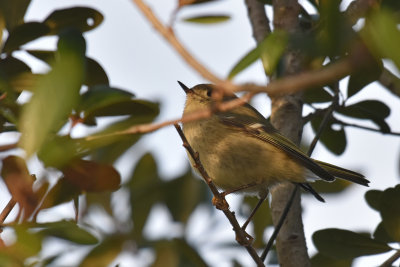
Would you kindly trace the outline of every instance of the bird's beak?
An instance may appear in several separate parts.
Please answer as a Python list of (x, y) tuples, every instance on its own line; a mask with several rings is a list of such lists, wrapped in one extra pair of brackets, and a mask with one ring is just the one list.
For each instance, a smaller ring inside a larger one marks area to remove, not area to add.
[(191, 89), (186, 86), (186, 85), (179, 81), (177, 81), (178, 83), (187, 95), (189, 93), (191, 92)]

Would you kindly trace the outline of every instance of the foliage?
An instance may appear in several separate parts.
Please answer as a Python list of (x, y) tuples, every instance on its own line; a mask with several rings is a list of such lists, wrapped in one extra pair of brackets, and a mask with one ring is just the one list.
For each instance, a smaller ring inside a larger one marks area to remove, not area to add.
[[(147, 153), (141, 157), (128, 180), (122, 183), (120, 175), (113, 165), (123, 154), (140, 140), (142, 134), (121, 134), (133, 126), (152, 122), (160, 112), (158, 103), (136, 98), (132, 92), (111, 86), (105, 71), (99, 63), (86, 55), (86, 41), (83, 33), (95, 29), (103, 22), (102, 13), (88, 7), (76, 7), (54, 11), (40, 22), (25, 22), (23, 18), (30, 0), (17, 0), (12, 3), (0, 0), (0, 24), (2, 44), (0, 62), (0, 132), (16, 132), (21, 136), (18, 143), (1, 149), (9, 154), (2, 156), (1, 177), (12, 197), (10, 205), (18, 204), (17, 218), (1, 226), (14, 231), (16, 242), (5, 245), (0, 238), (0, 261), (5, 266), (24, 266), (33, 262), (32, 266), (46, 266), (69, 254), (67, 250), (53, 256), (43, 256), (42, 251), (45, 243), (51, 240), (63, 240), (89, 252), (80, 260), (80, 266), (106, 266), (114, 261), (116, 257), (133, 246), (139, 251), (151, 248), (154, 254), (153, 266), (207, 266), (207, 262), (188, 238), (186, 230), (196, 208), (209, 202), (210, 194), (202, 182), (194, 178), (190, 170), (177, 177), (165, 180), (159, 173), (153, 156)], [(268, 35), (265, 40), (241, 57), (229, 73), (228, 78), (232, 80), (257, 60), (261, 60), (268, 76), (281, 79), (282, 56), (288, 48), (301, 51), (306, 71), (320, 69), (343, 59), (352, 58), (354, 67), (344, 91), (339, 81), (304, 91), (304, 101), (312, 110), (304, 119), (305, 124), (309, 123), (323, 145), (333, 154), (342, 155), (349, 141), (345, 132), (350, 126), (387, 134), (394, 134), (386, 121), (391, 111), (387, 104), (377, 100), (357, 98), (367, 85), (380, 80), (382, 73), (389, 72), (386, 62), (391, 61), (400, 70), (399, 4), (395, 1), (382, 1), (382, 9), (374, 7), (360, 16), (366, 21), (360, 29), (356, 30), (348, 13), (339, 9), (340, 1), (308, 1), (316, 8), (318, 16), (308, 14), (303, 8), (301, 17), (304, 34), (300, 36), (287, 32), (275, 31)], [(368, 205), (379, 213), (382, 219), (374, 233), (358, 233), (341, 229), (324, 229), (314, 233), (313, 240), (319, 252), (312, 260), (314, 266), (350, 266), (354, 258), (396, 250), (392, 243), (400, 243), (400, 208), (395, 203), (400, 203), (400, 185), (384, 190), (369, 190), (365, 197)], [(145, 230), (151, 212), (155, 206), (164, 206), (174, 221), (184, 229), (171, 239), (149, 237)], [(264, 208), (252, 219), (254, 246), (261, 249), (265, 244), (264, 232), (273, 224), (268, 209)], [(75, 220), (67, 219), (51, 222), (38, 223), (37, 217), (44, 212), (48, 212), (65, 203), (73, 203), (76, 213)], [(106, 232), (92, 224), (84, 223), (95, 207), (101, 207), (102, 214), (111, 220), (116, 227)], [(48, 65), (48, 73), (34, 73), (29, 65), (12, 54), (22, 50)], [(24, 49), (26, 43), (49, 36), (59, 38), (56, 51)], [(205, 24), (225, 22), (231, 18), (225, 14), (201, 14), (185, 19), (185, 22)], [(125, 194), (129, 202), (127, 216), (118, 216), (112, 201), (115, 191)], [(317, 183), (315, 188), (322, 193), (339, 193), (349, 186), (348, 182), (337, 181), (332, 184)], [(177, 2), (178, 8), (194, 8), (206, 2), (212, 10), (214, 0), (181, 0)], [(28, 163), (30, 158), (37, 158), (47, 170), (39, 178), (31, 171)], [(95, 133), (75, 139), (71, 134), (78, 125), (91, 129)], [(255, 199), (245, 197), (239, 215), (246, 216), (255, 204)], [(97, 124), (103, 117), (112, 118), (112, 122), (102, 129)], [(57, 170), (57, 181), (51, 184), (49, 176)], [(398, 77), (392, 74), (392, 84), (399, 84)], [(27, 101), (20, 101), (26, 93), (31, 96)], [(364, 126), (365, 121), (371, 122), (375, 127)], [(272, 5), (272, 1), (264, 1), (264, 5)], [(216, 244), (220, 247), (234, 245), (230, 244)], [(240, 265), (232, 258), (236, 267)]]

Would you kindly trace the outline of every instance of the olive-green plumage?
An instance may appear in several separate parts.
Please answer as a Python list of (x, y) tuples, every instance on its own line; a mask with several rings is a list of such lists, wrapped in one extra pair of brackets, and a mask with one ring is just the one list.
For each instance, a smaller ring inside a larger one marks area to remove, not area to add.
[[(319, 200), (324, 201), (306, 182), (317, 178), (332, 182), (336, 177), (367, 186), (369, 182), (361, 174), (323, 162), (312, 159), (305, 154), (293, 143), (281, 134), (257, 111), (251, 105), (246, 104), (228, 111), (215, 113), (210, 118), (189, 122), (183, 124), (183, 131), (189, 143), (195, 151), (199, 153), (202, 164), (215, 184), (225, 190), (233, 190), (246, 185), (255, 185), (244, 190), (245, 192), (256, 194), (263, 198), (268, 192), (268, 188), (279, 183), (289, 182), (301, 184), (303, 188), (313, 193)], [(200, 84), (190, 89), (181, 83), (179, 83), (186, 92), (186, 101), (184, 111), (184, 116), (202, 109), (209, 108), (213, 102), (211, 95), (214, 89), (213, 85), (207, 84)], [(224, 97), (224, 101), (237, 97), (233, 96)]]

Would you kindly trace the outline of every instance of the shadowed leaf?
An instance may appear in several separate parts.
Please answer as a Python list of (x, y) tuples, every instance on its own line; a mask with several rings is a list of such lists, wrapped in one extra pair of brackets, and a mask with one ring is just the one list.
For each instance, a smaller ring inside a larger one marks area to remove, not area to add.
[(50, 32), (50, 28), (45, 24), (37, 22), (30, 22), (19, 25), (12, 30), (3, 47), (3, 52), (10, 53), (15, 50), (19, 49), (19, 47), (23, 45), (40, 37), (46, 36)]
[(40, 223), (33, 226), (35, 227), (44, 228), (39, 232), (45, 236), (50, 236), (55, 237), (69, 241), (77, 244), (88, 245), (92, 245), (98, 242), (97, 238), (95, 237), (87, 231), (80, 227), (73, 221), (57, 221), (59, 222), (44, 223)]
[(400, 241), (400, 206), (393, 203), (400, 203), (400, 187), (399, 185), (394, 188), (389, 188), (384, 191), (381, 195), (379, 203), (379, 208), (382, 219), (382, 223), (385, 230), (390, 237), (398, 242)]
[(374, 238), (375, 239), (382, 242), (387, 243), (391, 243), (398, 242), (390, 236), (385, 229), (385, 228), (382, 222), (380, 222), (376, 228), (373, 234)]
[(312, 257), (311, 260), (311, 267), (322, 267), (320, 266), (327, 267), (351, 267), (352, 265), (353, 260), (351, 259), (340, 259), (340, 260), (329, 257), (324, 255), (320, 253), (318, 253)]
[(77, 29), (82, 32), (86, 32), (95, 28), (103, 21), (103, 17), (101, 13), (91, 8), (85, 7), (71, 7), (73, 8), (61, 9), (57, 10), (53, 12), (45, 19), (44, 23), (48, 25), (51, 30), (51, 34), (58, 34), (62, 30), (66, 28), (73, 28)]
[(109, 266), (112, 262), (122, 251), (123, 244), (125, 241), (125, 237), (116, 235), (114, 236), (109, 236), (98, 245), (92, 250), (90, 252), (79, 265), (81, 267), (104, 266)]
[(321, 230), (315, 232), (312, 237), (313, 241), (319, 252), (327, 256), (333, 257), (336, 259), (350, 259), (361, 256), (366, 255), (370, 255), (383, 253), (391, 250), (391, 248), (385, 243), (372, 239), (366, 235), (346, 230), (330, 228)]
[(84, 160), (77, 160), (64, 167), (62, 171), (64, 174), (64, 178), (72, 184), (83, 191), (94, 192), (114, 191), (119, 189), (121, 180), (120, 175), (111, 165), (98, 163), (96, 162)]
[(4, 16), (5, 21), (7, 30), (10, 31), (16, 26), (23, 23), (23, 19), (26, 11), (31, 1), (29, 0), (13, 0), (11, 5), (9, 0), (0, 0), (0, 10), (2, 14), (0, 15)]
[[(346, 135), (344, 129), (342, 128), (338, 129), (338, 130), (333, 128), (333, 126), (332, 119), (324, 129), (320, 137), (321, 142), (328, 150), (337, 155), (339, 155), (343, 153), (346, 147), (347, 143)], [(311, 124), (312, 128), (315, 133), (319, 130), (322, 120), (322, 116), (319, 116), (312, 119)]]
[(327, 92), (324, 88), (315, 88), (313, 89), (305, 90), (303, 99), (305, 103), (310, 103), (308, 104), (315, 103), (321, 103), (328, 102), (332, 101), (333, 96)]
[(369, 206), (379, 212), (380, 202), (382, 195), (383, 191), (377, 190), (368, 190), (365, 195), (365, 199)]

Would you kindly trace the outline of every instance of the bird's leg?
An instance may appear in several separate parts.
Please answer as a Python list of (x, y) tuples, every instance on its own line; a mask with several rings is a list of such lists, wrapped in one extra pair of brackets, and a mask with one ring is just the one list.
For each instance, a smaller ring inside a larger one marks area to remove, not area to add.
[(225, 196), (229, 194), (244, 190), (255, 186), (258, 184), (256, 183), (248, 183), (250, 184), (245, 184), (240, 186), (233, 189), (227, 190), (221, 193), (224, 197)]
[(250, 223), (256, 212), (265, 200), (267, 196), (266, 195), (264, 196), (263, 197), (259, 199), (259, 201), (255, 207), (252, 211), (248, 218), (241, 228), (245, 231), (245, 230), (247, 227), (249, 223)]

